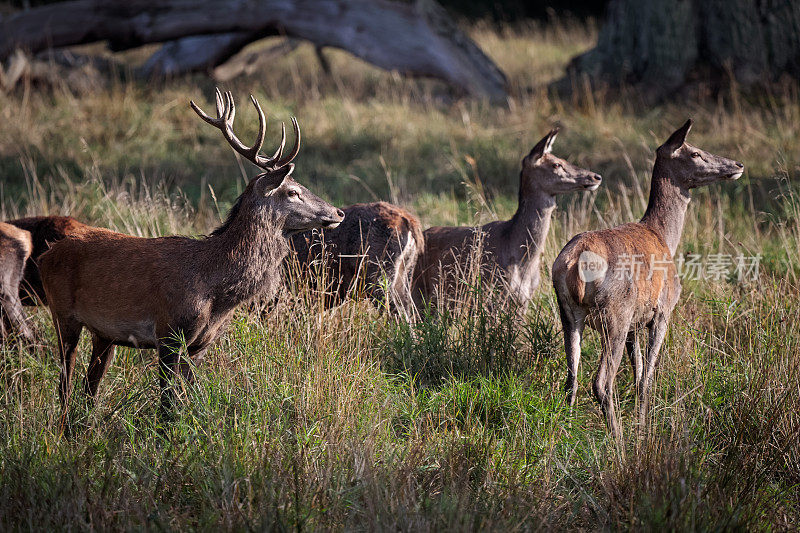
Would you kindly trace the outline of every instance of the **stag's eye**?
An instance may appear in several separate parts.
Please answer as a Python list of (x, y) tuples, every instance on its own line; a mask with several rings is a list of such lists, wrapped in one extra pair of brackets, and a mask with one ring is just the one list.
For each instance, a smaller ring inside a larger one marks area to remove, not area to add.
[(288, 191), (287, 196), (290, 198), (299, 198), (300, 194), (299, 195), (299, 191), (292, 189)]
[(563, 168), (561, 164), (559, 163), (553, 163), (553, 169), (559, 169)]
[(696, 158), (701, 157), (700, 153), (698, 152), (693, 152), (691, 155), (692, 158)]

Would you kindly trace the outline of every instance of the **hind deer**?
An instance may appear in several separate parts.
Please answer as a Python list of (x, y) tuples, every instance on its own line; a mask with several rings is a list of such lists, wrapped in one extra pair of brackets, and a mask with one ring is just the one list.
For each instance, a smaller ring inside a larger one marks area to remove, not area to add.
[(0, 318), (0, 340), (4, 340), (15, 329), (21, 338), (27, 341), (33, 341), (33, 334), (27, 323), (20, 298), (20, 288), (24, 274), (25, 264), (31, 254), (33, 246), (30, 232), (7, 223), (0, 223), (0, 310), (3, 314)]
[[(574, 406), (577, 389), (577, 374), (580, 358), (580, 347), (584, 326), (588, 325), (601, 333), (602, 348), (597, 372), (593, 384), (593, 391), (613, 436), (620, 440), (621, 434), (615, 414), (614, 382), (626, 346), (631, 357), (639, 400), (639, 425), (643, 428), (648, 408), (648, 395), (671, 314), (679, 298), (681, 286), (672, 260), (680, 240), (692, 189), (720, 181), (737, 180), (745, 169), (741, 163), (706, 152), (684, 142), (693, 122), (689, 120), (657, 149), (648, 206), (642, 220), (609, 229), (583, 233), (574, 237), (559, 254), (551, 270), (563, 327), (568, 371), (565, 387), (569, 405)], [(636, 336), (641, 328), (648, 329), (647, 346), (643, 363)]]
[(442, 297), (452, 293), (455, 287), (454, 270), (465, 263), (479, 236), (483, 238), (483, 254), (481, 268), (486, 271), (485, 279), (499, 275), (510, 296), (523, 307), (531, 298), (540, 281), (540, 261), (551, 218), (556, 206), (556, 195), (582, 190), (595, 191), (603, 180), (600, 175), (573, 165), (550, 152), (559, 130), (553, 129), (539, 141), (522, 161), (518, 208), (511, 220), (491, 222), (481, 227), (432, 227), (423, 232), (425, 247), (415, 268), (413, 295), (419, 309), (436, 299), (438, 292)]
[[(420, 223), (416, 217), (404, 209), (386, 202), (376, 202), (353, 205), (344, 209), (345, 219), (337, 228), (317, 230), (296, 234), (292, 238), (292, 246), (301, 268), (307, 270), (312, 265), (321, 265), (325, 269), (323, 276), (328, 286), (323, 288), (328, 296), (327, 305), (336, 305), (360, 289), (376, 304), (388, 303), (390, 311), (402, 316), (407, 320), (414, 320), (414, 309), (410, 289), (411, 275), (419, 253), (423, 248), (423, 237)], [(312, 281), (320, 279), (317, 274)]]
[(168, 382), (178, 373), (191, 383), (194, 373), (181, 354), (184, 346), (191, 361), (200, 362), (209, 345), (224, 331), (237, 306), (258, 296), (272, 297), (281, 283), (281, 267), (288, 250), (287, 238), (291, 233), (321, 227), (336, 227), (345, 215), (291, 178), (300, 145), (300, 132), (296, 118), (292, 118), (296, 140), (293, 149), (284, 156), (285, 126), (279, 147), (271, 157), (258, 154), (265, 138), (266, 119), (255, 97), (250, 97), (258, 114), (259, 130), (253, 147), (245, 146), (233, 132), (235, 108), (231, 94), (216, 92), (217, 118), (210, 117), (191, 101), (191, 108), (205, 121), (218, 129), (234, 150), (264, 171), (251, 180), (232, 208), (225, 222), (204, 239), (182, 237), (140, 238), (95, 228), (57, 243), (41, 257), (40, 266), (44, 289), (58, 337), (62, 368), (59, 388), (62, 406), (62, 429), (65, 422), (79, 337), (84, 326), (92, 332), (92, 353), (85, 384), (89, 397), (94, 399), (101, 379), (108, 369), (116, 345), (158, 349), (162, 411), (174, 404), (175, 392)]

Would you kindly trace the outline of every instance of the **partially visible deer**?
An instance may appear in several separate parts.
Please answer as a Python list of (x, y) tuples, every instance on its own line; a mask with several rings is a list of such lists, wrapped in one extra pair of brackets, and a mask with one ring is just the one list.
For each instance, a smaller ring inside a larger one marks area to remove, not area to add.
[(553, 143), (558, 133), (555, 128), (539, 141), (522, 161), (518, 208), (511, 220), (491, 222), (481, 227), (432, 227), (424, 231), (425, 248), (418, 261), (414, 276), (413, 295), (418, 308), (435, 300), (437, 294), (446, 295), (455, 289), (454, 267), (465, 262), (480, 235), (484, 254), (481, 265), (486, 271), (485, 280), (500, 274), (505, 287), (516, 302), (523, 305), (529, 301), (540, 282), (540, 260), (558, 195), (578, 190), (596, 191), (602, 180), (600, 175), (573, 165), (551, 153)]
[[(657, 149), (648, 207), (640, 222), (576, 235), (561, 251), (553, 265), (552, 276), (563, 325), (568, 372), (565, 388), (569, 405), (574, 405), (577, 389), (577, 374), (580, 358), (580, 345), (584, 326), (588, 325), (601, 333), (602, 350), (593, 389), (612, 435), (619, 440), (621, 433), (615, 414), (614, 382), (626, 345), (632, 360), (639, 400), (639, 425), (643, 428), (648, 408), (648, 395), (670, 316), (679, 298), (681, 286), (672, 260), (680, 240), (692, 189), (719, 181), (737, 180), (745, 169), (741, 163), (705, 152), (684, 142), (693, 122), (689, 120)], [(644, 368), (637, 340), (637, 331), (646, 327), (648, 331)]]
[(292, 118), (296, 139), (293, 149), (284, 156), (285, 128), (277, 151), (270, 157), (258, 154), (265, 138), (266, 120), (257, 100), (250, 96), (260, 121), (255, 145), (246, 147), (233, 132), (235, 109), (232, 94), (216, 92), (217, 119), (210, 117), (191, 101), (191, 107), (206, 122), (219, 129), (233, 149), (264, 171), (251, 180), (229, 213), (227, 220), (207, 237), (199, 239), (178, 236), (155, 238), (139, 238), (96, 228), (58, 242), (41, 259), (40, 266), (43, 284), (58, 338), (62, 367), (59, 387), (62, 406), (62, 428), (65, 421), (79, 337), (84, 326), (91, 331), (93, 348), (86, 381), (87, 394), (93, 399), (112, 358), (115, 345), (158, 349), (163, 411), (169, 409), (176, 395), (168, 380), (177, 372), (190, 382), (194, 377), (188, 362), (180, 355), (184, 347), (193, 361), (200, 362), (208, 346), (224, 331), (237, 306), (258, 296), (272, 297), (281, 283), (281, 267), (288, 250), (287, 236), (291, 233), (321, 227), (336, 227), (345, 215), (290, 178), (300, 146), (300, 133), (296, 118)]
[(20, 297), (23, 305), (32, 306), (47, 303), (39, 271), (38, 262), (41, 255), (49, 249), (51, 245), (69, 236), (78, 234), (92, 228), (69, 216), (37, 216), (11, 220), (7, 223), (29, 232), (32, 240), (32, 251), (26, 263), (24, 277), (20, 287)]
[(297, 234), (292, 237), (292, 246), (301, 267), (306, 270), (313, 265), (320, 265), (325, 269), (323, 274), (327, 287), (322, 287), (329, 296), (328, 306), (338, 304), (350, 294), (361, 290), (378, 305), (387, 302), (391, 311), (411, 321), (415, 315), (410, 289), (411, 275), (419, 253), (424, 248), (421, 226), (417, 218), (406, 210), (385, 201), (353, 205), (344, 209), (345, 219), (336, 229), (314, 230)]
[(0, 310), (3, 314), (0, 318), (0, 340), (4, 340), (15, 329), (19, 336), (27, 341), (31, 341), (33, 337), (20, 301), (20, 286), (23, 277), (26, 262), (30, 256), (33, 247), (30, 233), (10, 224), (0, 222)]

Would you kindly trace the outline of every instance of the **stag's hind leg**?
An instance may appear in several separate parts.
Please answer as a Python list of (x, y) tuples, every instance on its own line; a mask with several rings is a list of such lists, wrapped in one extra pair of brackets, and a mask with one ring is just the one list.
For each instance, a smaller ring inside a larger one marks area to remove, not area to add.
[(625, 349), (628, 354), (633, 372), (635, 388), (637, 394), (640, 389), (643, 372), (643, 358), (638, 339), (635, 330), (631, 330), (628, 334), (625, 345)]
[(80, 336), (83, 327), (81, 323), (70, 317), (65, 317), (54, 314), (53, 319), (54, 326), (56, 331), (61, 365), (59, 388), (59, 392), (62, 409), (60, 424), (60, 429), (63, 431), (66, 427), (68, 406), (72, 390), (72, 379)]

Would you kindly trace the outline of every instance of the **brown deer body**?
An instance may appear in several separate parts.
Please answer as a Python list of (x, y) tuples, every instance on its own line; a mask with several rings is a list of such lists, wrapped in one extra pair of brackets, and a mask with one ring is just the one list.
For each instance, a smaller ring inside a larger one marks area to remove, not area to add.
[(425, 247), (415, 268), (413, 295), (418, 308), (437, 299), (437, 292), (444, 296), (453, 292), (455, 281), (456, 265), (464, 265), (478, 238), (482, 238), (481, 268), (484, 272), (482, 278), (489, 281), (499, 276), (513, 299), (523, 305), (529, 301), (540, 282), (540, 261), (552, 214), (556, 206), (556, 195), (579, 190), (596, 190), (603, 179), (598, 174), (575, 166), (551, 154), (552, 145), (559, 130), (551, 130), (522, 161), (518, 209), (513, 218), (506, 221), (495, 221), (478, 228), (470, 227), (432, 227), (423, 232)]
[(336, 229), (323, 229), (300, 233), (292, 236), (292, 247), (301, 266), (305, 269), (315, 264), (324, 266), (324, 277), (328, 285), (325, 289), (330, 296), (329, 304), (336, 304), (360, 289), (377, 304), (388, 303), (390, 310), (409, 319), (413, 318), (414, 312), (410, 289), (411, 275), (419, 253), (423, 248), (423, 237), (419, 220), (405, 209), (386, 202), (376, 202), (353, 205), (344, 209), (345, 219)]
[[(580, 345), (584, 326), (588, 325), (601, 333), (602, 348), (598, 370), (593, 383), (593, 391), (614, 437), (620, 439), (621, 433), (615, 416), (614, 382), (626, 345), (632, 360), (639, 399), (639, 423), (644, 424), (648, 405), (648, 395), (670, 316), (679, 298), (681, 287), (672, 259), (679, 243), (692, 188), (723, 180), (734, 180), (741, 176), (744, 166), (740, 163), (711, 154), (684, 143), (692, 121), (688, 121), (657, 150), (647, 210), (640, 222), (626, 224), (615, 228), (579, 234), (566, 245), (554, 262), (552, 275), (564, 332), (568, 374), (565, 387), (569, 404), (574, 405), (577, 389), (577, 371), (580, 359)], [(648, 328), (647, 347), (643, 363), (636, 337), (637, 329)]]
[(5, 223), (0, 223), (0, 310), (3, 314), (0, 318), (0, 339), (5, 339), (11, 331), (16, 330), (19, 336), (28, 341), (32, 340), (33, 334), (27, 323), (20, 298), (20, 286), (23, 279), (25, 265), (32, 252), (33, 246), (30, 233), (13, 225)]
[(207, 348), (223, 331), (237, 306), (257, 296), (271, 297), (281, 282), (281, 266), (288, 249), (287, 236), (293, 232), (319, 227), (333, 227), (342, 221), (343, 213), (316, 196), (289, 177), (295, 166), (290, 162), (299, 152), (300, 137), (297, 122), (293, 120), (297, 140), (291, 153), (282, 158), (285, 132), (278, 151), (271, 157), (258, 155), (266, 129), (265, 119), (258, 103), (251, 97), (259, 115), (260, 130), (254, 147), (245, 147), (233, 133), (234, 104), (229, 92), (222, 96), (217, 90), (217, 119), (209, 117), (192, 103), (192, 107), (206, 121), (219, 128), (232, 147), (265, 171), (251, 180), (231, 211), (226, 222), (207, 237), (199, 239), (183, 237), (137, 238), (101, 229), (93, 229), (58, 242), (41, 258), (40, 265), (43, 284), (58, 337), (62, 366), (60, 389), (64, 420), (71, 390), (71, 382), (80, 332), (85, 327), (91, 331), (93, 347), (86, 383), (87, 393), (93, 398), (112, 358), (115, 345), (158, 349), (163, 408), (173, 403), (174, 391), (168, 387), (171, 376), (178, 372), (190, 381), (193, 376), (189, 366), (180, 356), (183, 345), (192, 360), (199, 361)]

